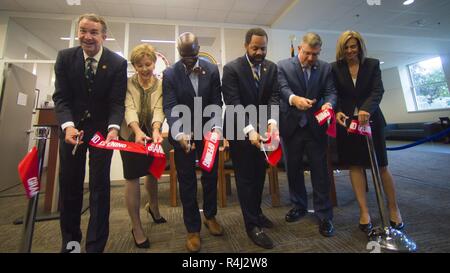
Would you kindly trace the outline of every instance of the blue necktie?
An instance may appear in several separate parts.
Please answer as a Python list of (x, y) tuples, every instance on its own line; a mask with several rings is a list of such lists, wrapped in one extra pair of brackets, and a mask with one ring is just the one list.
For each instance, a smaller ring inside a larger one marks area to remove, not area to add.
[[(300, 119), (299, 124), (300, 127), (302, 128), (306, 126), (307, 122), (307, 118), (306, 113), (305, 111), (301, 111)], [(304, 67), (303, 70), (304, 77), (306, 89), (308, 88), (308, 72), (306, 67)], [(307, 89), (306, 91), (305, 89), (305, 95), (306, 93)]]

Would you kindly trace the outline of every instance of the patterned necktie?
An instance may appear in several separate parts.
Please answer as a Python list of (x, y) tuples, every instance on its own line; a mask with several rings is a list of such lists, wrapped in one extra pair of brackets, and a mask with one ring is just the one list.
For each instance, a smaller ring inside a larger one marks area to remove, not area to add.
[(304, 77), (305, 83), (306, 88), (308, 88), (308, 84), (309, 80), (308, 71), (307, 67), (304, 67), (303, 70)]
[(259, 68), (258, 70), (259, 66), (260, 65), (253, 65), (252, 67), (253, 71), (253, 75), (255, 83), (255, 85), (258, 92), (259, 89), (260, 81)]
[(90, 92), (92, 91), (92, 87), (94, 83), (95, 74), (94, 73), (93, 64), (95, 61), (95, 59), (91, 57), (89, 57), (86, 59), (86, 63), (87, 67), (85, 71), (85, 75), (88, 85), (88, 91)]

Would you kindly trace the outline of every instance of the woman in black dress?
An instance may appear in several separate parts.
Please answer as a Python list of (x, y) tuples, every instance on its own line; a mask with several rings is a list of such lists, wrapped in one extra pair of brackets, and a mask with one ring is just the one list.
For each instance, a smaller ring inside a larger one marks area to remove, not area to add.
[(379, 60), (366, 57), (366, 49), (364, 41), (360, 34), (355, 31), (345, 31), (339, 37), (336, 48), (336, 61), (332, 65), (334, 80), (338, 94), (337, 121), (344, 126), (339, 126), (337, 134), (338, 155), (341, 163), (349, 165), (351, 183), (360, 208), (359, 228), (364, 232), (368, 232), (372, 229), (372, 225), (367, 205), (366, 194), (366, 178), (364, 172), (370, 165), (369, 153), (364, 135), (348, 134), (344, 125), (345, 120), (353, 117), (358, 120), (361, 125), (370, 125), (384, 190), (387, 197), (391, 226), (401, 230), (404, 226), (400, 212), (398, 208), (393, 178), (388, 168), (388, 160), (384, 135), (385, 119), (379, 107), (384, 91), (379, 64)]
[[(136, 46), (132, 51), (130, 60), (136, 72), (132, 77), (128, 79), (127, 90), (125, 101), (125, 115), (123, 123), (121, 127), (120, 135), (122, 139), (144, 145), (145, 141), (162, 142), (161, 127), (165, 117), (162, 108), (162, 81), (157, 78), (153, 73), (157, 59), (154, 48), (146, 44)], [(136, 246), (140, 248), (149, 248), (149, 242), (143, 230), (139, 214), (141, 197), (140, 192), (140, 177), (145, 177), (144, 182), (150, 201), (146, 204), (145, 209), (151, 216), (155, 223), (164, 223), (167, 221), (160, 216), (158, 204), (158, 180), (148, 172), (148, 170), (153, 158), (145, 155), (121, 151), (123, 166), (124, 176), (126, 180), (125, 195), (125, 200), (132, 224), (132, 233), (134, 240)]]

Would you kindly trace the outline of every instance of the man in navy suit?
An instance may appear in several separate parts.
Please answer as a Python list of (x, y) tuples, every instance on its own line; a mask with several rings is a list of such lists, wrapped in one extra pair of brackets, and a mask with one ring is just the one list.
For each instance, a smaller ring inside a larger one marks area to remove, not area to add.
[[(182, 59), (163, 71), (163, 106), (169, 129), (169, 140), (175, 148), (175, 160), (180, 190), (180, 196), (183, 207), (183, 218), (188, 233), (186, 247), (189, 252), (199, 252), (201, 245), (200, 238), (201, 220), (197, 200), (196, 159), (202, 156), (203, 150), (203, 128), (210, 124), (212, 130), (221, 134), (222, 126), (222, 105), (220, 75), (217, 66), (198, 58), (200, 48), (197, 37), (193, 33), (187, 32), (180, 35), (177, 40), (177, 49)], [(223, 229), (215, 218), (217, 211), (217, 166), (218, 156), (216, 156), (211, 172), (202, 171), (201, 179), (203, 192), (203, 213), (205, 217), (204, 223), (212, 235), (219, 236), (223, 234)], [(219, 111), (213, 112), (211, 120), (195, 114), (202, 113), (207, 106), (214, 106)], [(185, 112), (180, 119), (177, 110), (187, 109), (191, 114)], [(195, 130), (195, 122), (201, 123), (201, 131)], [(197, 105), (200, 100), (201, 105)]]
[(104, 19), (94, 14), (83, 14), (78, 21), (78, 35), (80, 46), (62, 50), (58, 54), (55, 65), (55, 91), (53, 97), (57, 119), (62, 130), (60, 141), (60, 168), (59, 175), (60, 197), (60, 223), (62, 238), (62, 252), (68, 251), (68, 243), (72, 241), (80, 242), (82, 238), (80, 226), (87, 149), (89, 148), (89, 164), (90, 216), (87, 233), (86, 244), (86, 252), (103, 252), (109, 233), (110, 191), (110, 168), (112, 151), (88, 147), (89, 140), (98, 131), (105, 136), (107, 141), (117, 138), (124, 113), (124, 100), (126, 92), (127, 76), (126, 77), (127, 64), (126, 60), (103, 46), (106, 37), (107, 27)]
[[(274, 243), (262, 228), (273, 228), (273, 222), (264, 215), (261, 208), (261, 204), (267, 165), (265, 156), (260, 146), (263, 134), (266, 130), (270, 133), (278, 131), (277, 126), (278, 114), (270, 111), (273, 106), (278, 107), (279, 101), (279, 91), (277, 81), (277, 68), (276, 64), (266, 59), (268, 40), (267, 32), (260, 28), (254, 28), (247, 31), (245, 41), (246, 54), (230, 62), (224, 66), (222, 82), (223, 96), (227, 106), (224, 130), (227, 138), (230, 142), (230, 151), (236, 178), (236, 185), (247, 234), (252, 241), (257, 245), (267, 249), (274, 248)], [(267, 107), (267, 115), (258, 112), (255, 117), (258, 121), (252, 119), (250, 114), (247, 113), (240, 115), (228, 110), (237, 106), (257, 109), (263, 106)], [(229, 115), (234, 115), (234, 125), (229, 120)], [(243, 118), (244, 122), (236, 122), (236, 118)]]
[(320, 36), (314, 33), (306, 33), (299, 48), (298, 56), (283, 60), (278, 63), (278, 78), (281, 96), (280, 109), (280, 133), (282, 140), (283, 153), (285, 157), (291, 202), (293, 203), (293, 207), (287, 214), (285, 218), (287, 222), (293, 222), (298, 220), (307, 213), (307, 195), (304, 180), (303, 157), (305, 153), (309, 161), (313, 191), (313, 200), (314, 210), (320, 221), (319, 232), (324, 236), (329, 237), (334, 234), (332, 205), (330, 199), (330, 181), (327, 174), (327, 162), (326, 151), (327, 143), (326, 126), (320, 127), (313, 114), (321, 109), (332, 108), (336, 101), (336, 93), (331, 72), (331, 65), (318, 59), (321, 50), (322, 42)]

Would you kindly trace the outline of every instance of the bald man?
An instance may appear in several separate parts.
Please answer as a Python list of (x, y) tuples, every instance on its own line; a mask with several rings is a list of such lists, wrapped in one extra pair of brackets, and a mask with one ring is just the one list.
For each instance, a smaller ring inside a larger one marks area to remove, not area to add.
[[(221, 108), (222, 104), (220, 76), (217, 66), (206, 61), (199, 59), (198, 55), (200, 48), (197, 37), (192, 33), (188, 32), (180, 35), (177, 40), (177, 48), (181, 59), (163, 72), (163, 106), (169, 128), (169, 140), (174, 147), (175, 153), (175, 160), (179, 185), (180, 196), (183, 208), (183, 218), (188, 233), (186, 247), (189, 252), (199, 252), (201, 245), (200, 237), (201, 223), (201, 217), (198, 206), (197, 197), (196, 161), (202, 157), (204, 141), (202, 131), (194, 131), (194, 120), (201, 123), (201, 130), (207, 124), (212, 125), (210, 130), (221, 133), (222, 119)], [(223, 229), (215, 218), (217, 211), (217, 163), (218, 157), (217, 155), (211, 172), (202, 171), (203, 206), (204, 224), (212, 235), (219, 236), (223, 234)], [(201, 115), (206, 106), (216, 106), (220, 109), (220, 113), (212, 114), (212, 118), (203, 118)], [(190, 119), (183, 114), (181, 119), (176, 111), (180, 109), (190, 109)], [(194, 113), (200, 113), (200, 116), (195, 116)], [(194, 106), (198, 107), (194, 112)]]

